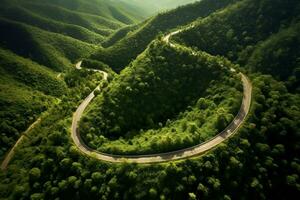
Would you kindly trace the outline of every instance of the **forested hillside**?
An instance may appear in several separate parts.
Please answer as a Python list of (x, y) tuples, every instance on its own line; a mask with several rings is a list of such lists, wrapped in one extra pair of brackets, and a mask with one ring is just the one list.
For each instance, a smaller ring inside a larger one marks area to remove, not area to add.
[[(125, 139), (127, 143), (132, 143), (132, 137), (139, 135), (145, 135), (142, 137), (146, 140), (153, 137), (147, 137), (152, 131), (161, 133), (151, 133), (157, 137), (150, 142), (158, 147), (156, 150), (148, 147), (148, 152), (154, 152), (160, 149), (167, 151), (177, 149), (198, 143), (224, 129), (238, 112), (241, 100), (240, 87), (240, 78), (229, 70), (234, 66), (224, 59), (211, 57), (203, 52), (196, 54), (189, 50), (182, 48), (175, 49), (169, 46), (164, 41), (158, 41), (151, 44), (149, 48), (144, 52), (112, 81), (99, 97), (97, 97), (82, 120), (80, 132), (84, 135), (85, 140), (91, 143), (93, 147), (97, 146), (103, 148), (103, 140), (116, 139), (121, 136)], [(189, 105), (189, 111), (199, 106), (200, 110), (195, 109), (194, 114), (188, 114), (196, 118), (190, 117), (190, 121), (186, 121), (187, 115), (179, 116), (177, 122), (171, 125), (180, 112), (185, 111)], [(209, 90), (206, 89), (213, 85), (218, 85), (219, 89), (220, 95), (215, 96), (216, 88)], [(204, 110), (210, 108), (210, 113), (200, 113), (202, 105)], [(186, 130), (194, 132), (190, 136), (182, 135)], [(171, 126), (165, 130), (159, 130), (166, 124)], [(222, 91), (227, 91), (227, 97), (221, 96)], [(114, 151), (120, 154), (126, 147)], [(140, 147), (138, 152), (145, 152), (144, 147)], [(110, 149), (117, 149), (116, 145), (110, 145)], [(149, 129), (154, 129), (147, 132), (149, 133), (142, 133)], [(137, 148), (134, 148), (133, 154), (137, 152)], [(226, 86), (222, 87), (226, 81)], [(143, 145), (147, 144), (144, 140)], [(198, 100), (200, 101), (195, 105)], [(196, 115), (197, 111), (199, 116)], [(169, 134), (165, 133), (173, 132)]]
[(198, 20), (194, 27), (177, 35), (177, 40), (189, 46), (192, 46), (205, 51), (214, 55), (220, 55), (224, 56), (246, 68), (246, 66), (254, 71), (260, 71), (277, 77), (281, 80), (286, 80), (290, 77), (291, 85), (295, 84), (295, 79), (299, 80), (299, 45), (299, 34), (300, 6), (298, 1), (294, 0), (283, 1), (279, 0), (273, 1), (272, 5), (267, 1), (253, 0), (246, 0), (231, 6), (227, 9), (210, 16), (203, 20)]
[(87, 56), (107, 37), (117, 29), (123, 26), (138, 22), (143, 19), (141, 12), (131, 6), (126, 7), (126, 4), (109, 1), (96, 0), (92, 1), (84, 1), (80, 0), (72, 1), (68, 0), (58, 1), (53, 1), (45, 0), (41, 1), (27, 0), (15, 0), (11, 1), (5, 0), (0, 9), (1, 37), (1, 46), (10, 50), (24, 57), (29, 58), (41, 64), (57, 70), (63, 70), (66, 66), (70, 66), (76, 59)]
[(155, 13), (161, 11), (169, 10), (177, 8), (179, 6), (191, 3), (196, 1), (198, 0), (151, 0), (153, 1), (145, 0), (121, 0), (122, 2), (143, 8), (146, 12), (146, 14), (153, 15), (153, 13)]
[(73, 70), (76, 61), (91, 54), (103, 40), (115, 31), (123, 26), (135, 23), (143, 19), (142, 11), (132, 6), (121, 3), (97, 0), (93, 1), (72, 0), (61, 0), (57, 1), (47, 0), (38, 1), (34, 0), (5, 0), (1, 2), (0, 13), (0, 53), (1, 93), (0, 97), (1, 105), (1, 140), (0, 158), (4, 155), (26, 129), (45, 111), (60, 100), (68, 92), (70, 85), (74, 85), (75, 80), (68, 79)]
[(179, 26), (188, 24), (198, 18), (202, 18), (207, 16), (215, 11), (224, 7), (229, 4), (238, 1), (236, 0), (227, 0), (223, 1), (215, 0), (204, 0), (202, 1), (187, 5), (165, 13), (161, 13), (149, 19), (142, 23), (137, 27), (134, 28), (132, 32), (129, 28), (129, 30), (122, 31), (126, 33), (122, 33), (118, 35), (114, 42), (108, 42), (113, 44), (113, 46), (106, 48), (101, 48), (90, 57), (93, 59), (99, 60), (107, 64), (116, 71), (120, 71), (124, 68), (141, 53), (142, 53), (149, 43), (159, 35), (159, 33), (163, 33)]
[[(148, 199), (175, 200), (220, 199), (233, 200), (274, 199), (285, 200), (297, 198), (300, 194), (300, 100), (299, 71), (300, 63), (299, 46), (300, 2), (296, 0), (204, 0), (159, 14), (140, 22), (141, 13), (134, 4), (124, 9), (125, 1), (79, 0), (6, 1), (11, 10), (18, 10), (21, 16), (9, 17), (9, 11), (1, 12), (0, 29), (0, 103), (1, 157), (27, 127), (40, 116), (42, 121), (27, 133), (25, 138), (15, 151), (14, 156), (6, 169), (0, 172), (0, 199)], [(163, 153), (175, 150), (185, 150), (211, 139), (231, 123), (236, 124), (232, 119), (240, 110), (245, 88), (241, 81), (241, 73), (248, 77), (252, 90), (250, 111), (244, 114), (245, 118), (230, 138), (199, 155), (173, 161)], [(124, 155), (145, 159), (152, 153), (165, 160), (161, 163), (137, 164), (124, 159)], [(75, 131), (79, 144), (74, 141), (73, 134), (74, 113), (94, 95)], [(99, 155), (106, 156), (113, 154), (121, 159), (105, 162)], [(108, 72), (108, 79), (103, 81), (103, 73), (93, 70), (85, 70), (89, 67)], [(64, 31), (75, 27), (81, 34), (72, 35)], [(82, 65), (74, 69), (73, 64), (83, 58)], [(91, 155), (81, 150), (83, 146), (92, 150)], [(50, 20), (48, 30), (43, 25), (44, 19)], [(26, 21), (22, 16), (33, 17)], [(94, 46), (102, 42), (103, 47)], [(100, 90), (93, 91), (98, 85)], [(60, 23), (73, 26), (61, 26)]]

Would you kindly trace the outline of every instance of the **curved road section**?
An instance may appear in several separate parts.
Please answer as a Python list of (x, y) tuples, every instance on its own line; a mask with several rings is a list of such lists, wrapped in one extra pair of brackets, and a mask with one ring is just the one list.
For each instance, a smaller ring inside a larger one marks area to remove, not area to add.
[[(182, 159), (200, 155), (212, 149), (227, 139), (235, 133), (239, 128), (245, 120), (250, 109), (252, 94), (252, 86), (250, 81), (244, 74), (240, 73), (241, 78), (243, 85), (243, 98), (241, 106), (239, 111), (232, 122), (221, 132), (217, 135), (209, 140), (205, 142), (195, 146), (175, 151), (164, 153), (153, 154), (145, 155), (117, 155), (102, 153), (91, 148), (87, 146), (81, 138), (78, 129), (78, 123), (85, 109), (95, 96), (94, 93), (95, 90), (100, 90), (99, 86), (83, 101), (77, 109), (73, 116), (71, 131), (71, 135), (73, 140), (75, 144), (82, 153), (100, 160), (115, 163), (125, 162), (144, 163), (155, 163), (164, 162)], [(175, 48), (176, 44), (170, 43), (170, 37), (184, 30), (177, 30), (177, 31), (170, 33), (162, 39), (171, 46)], [(93, 70), (104, 74), (104, 79), (107, 80), (107, 73), (99, 70)], [(77, 69), (81, 69), (81, 61), (76, 66)], [(185, 29), (185, 30), (194, 27), (191, 26)], [(233, 72), (236, 71), (233, 69), (229, 69)]]

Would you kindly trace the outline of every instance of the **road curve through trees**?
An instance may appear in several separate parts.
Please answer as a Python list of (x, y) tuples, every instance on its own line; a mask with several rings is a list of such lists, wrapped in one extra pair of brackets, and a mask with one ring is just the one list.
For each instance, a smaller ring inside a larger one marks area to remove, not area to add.
[[(78, 127), (78, 123), (85, 109), (95, 96), (94, 93), (95, 90), (100, 90), (99, 86), (87, 97), (83, 101), (74, 113), (73, 118), (71, 129), (71, 136), (75, 144), (80, 151), (84, 154), (92, 157), (99, 160), (114, 163), (128, 162), (137, 163), (155, 163), (171, 161), (187, 158), (200, 155), (212, 149), (227, 139), (235, 133), (246, 119), (250, 109), (252, 94), (252, 86), (250, 81), (246, 75), (239, 73), (243, 84), (243, 98), (242, 103), (240, 109), (238, 113), (233, 120), (224, 130), (214, 137), (198, 145), (183, 149), (175, 151), (164, 153), (153, 154), (143, 155), (118, 155), (103, 153), (95, 150), (87, 146), (82, 139), (79, 132)], [(192, 26), (185, 29), (175, 31), (165, 36), (163, 39), (166, 43), (173, 47), (177, 45), (170, 42), (170, 37), (182, 31), (194, 27)], [(93, 70), (104, 74), (104, 79), (107, 80), (107, 73), (99, 70)], [(81, 61), (75, 65), (77, 69), (81, 69)], [(233, 69), (229, 69), (233, 72), (236, 71)], [(195, 51), (193, 54), (196, 55)]]

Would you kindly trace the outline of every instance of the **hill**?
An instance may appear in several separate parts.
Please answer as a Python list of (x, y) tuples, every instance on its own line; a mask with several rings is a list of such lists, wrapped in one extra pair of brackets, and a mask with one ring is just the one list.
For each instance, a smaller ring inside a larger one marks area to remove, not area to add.
[[(90, 107), (80, 125), (80, 130), (86, 140), (97, 147), (106, 148), (102, 141), (108, 139), (117, 140), (121, 137), (125, 139), (126, 143), (132, 143), (134, 135), (143, 139), (134, 139), (142, 141), (150, 134), (162, 137), (155, 139), (157, 147), (166, 138), (174, 135), (170, 142), (174, 145), (168, 144), (162, 145), (165, 151), (187, 146), (198, 143), (200, 138), (203, 140), (216, 133), (227, 125), (231, 118), (238, 112), (241, 99), (239, 79), (230, 72), (231, 64), (220, 58), (214, 58), (202, 52), (196, 55), (189, 50), (182, 47), (173, 48), (162, 41), (157, 41), (150, 44), (149, 48), (125, 69), (121, 73), (118, 77), (114, 79), (100, 96), (96, 98), (94, 102)], [(188, 115), (195, 116), (203, 111), (195, 109), (193, 112), (178, 117), (179, 113), (187, 109), (192, 110), (200, 97), (204, 98), (211, 95), (215, 97), (205, 99), (203, 105), (210, 107), (210, 113), (204, 114), (202, 119), (187, 122)], [(138, 148), (131, 144), (131, 153), (154, 152), (160, 151), (150, 147), (150, 139), (153, 137), (148, 137), (149, 142), (143, 142), (147, 149), (143, 145)], [(187, 141), (180, 142), (181, 138), (188, 138), (187, 134), (179, 135), (190, 128), (186, 128), (182, 131), (181, 126), (192, 126), (195, 131), (191, 138), (185, 140)], [(112, 152), (121, 154), (126, 151), (121, 147), (118, 151), (118, 145), (111, 143), (105, 151), (112, 151), (107, 149), (116, 149)], [(222, 126), (218, 128), (218, 115), (227, 118)], [(169, 126), (167, 130), (160, 129), (165, 123), (170, 124), (175, 120), (174, 124)], [(221, 93), (221, 91), (227, 91), (227, 95), (231, 94), (231, 98), (227, 99)], [(216, 88), (207, 91), (208, 85), (216, 85)], [(214, 96), (218, 86), (220, 90), (220, 96)], [(221, 86), (224, 82), (228, 82), (227, 87)], [(209, 118), (210, 123), (203, 123), (201, 123)], [(171, 132), (170, 135), (165, 133)]]
[(246, 69), (247, 68), (253, 71), (259, 71), (266, 74), (270, 74), (274, 76), (277, 80), (281, 80), (285, 81), (289, 89), (300, 92), (300, 72), (300, 48), (300, 22), (292, 23), (292, 24), (281, 30), (278, 33), (274, 34), (264, 41), (257, 45), (257, 46), (247, 61)]
[(1, 110), (0, 114), (1, 120), (0, 128), (2, 134), (0, 143), (1, 143), (0, 157), (2, 157), (7, 150), (11, 147), (22, 132), (26, 130), (28, 126), (36, 120), (40, 114), (51, 106), (55, 101), (55, 97), (59, 97), (63, 95), (67, 89), (66, 85), (63, 81), (56, 78), (56, 73), (43, 66), (37, 64), (28, 59), (25, 59), (6, 50), (0, 49), (0, 73), (1, 77), (0, 88), (0, 104)]
[(194, 2), (198, 0), (151, 0), (153, 1), (145, 0), (121, 0), (121, 1), (138, 7), (143, 9), (146, 13), (147, 17), (154, 14), (154, 13), (161, 12), (167, 10), (175, 9), (176, 7)]
[[(38, 116), (66, 94), (69, 90), (70, 85), (76, 85), (75, 81), (71, 77), (73, 65), (79, 58), (86, 57), (94, 51), (99, 43), (117, 29), (129, 24), (135, 23), (143, 19), (141, 12), (133, 6), (113, 1), (107, 1), (97, 0), (93, 1), (73, 0), (43, 0), (39, 1), (33, 0), (5, 0), (1, 2), (0, 13), (0, 49), (1, 91), (1, 132), (2, 133), (0, 158), (6, 152), (20, 135), (32, 123), (38, 118)], [(58, 71), (66, 74), (57, 74)], [(64, 78), (68, 84), (66, 84)]]
[(60, 71), (67, 68), (65, 67), (70, 67), (72, 62), (75, 62), (75, 60), (82, 56), (87, 55), (92, 52), (95, 47), (91, 45), (72, 38), (68, 37), (58, 34), (45, 31), (25, 24), (4, 19), (0, 18), (0, 26), (2, 30), (0, 34), (1, 39), (0, 44), (2, 48), (8, 49), (21, 56), (32, 59), (32, 60), (55, 70)]
[(221, 2), (217, 0), (202, 0), (204, 1), (197, 2), (193, 4), (187, 5), (168, 12), (159, 14), (156, 16), (149, 19), (142, 23), (131, 32), (125, 30), (125, 34), (120, 34), (119, 38), (114, 40), (120, 40), (114, 43), (111, 47), (99, 49), (99, 51), (90, 56), (93, 59), (99, 60), (107, 64), (116, 71), (120, 71), (141, 53), (142, 53), (149, 43), (155, 38), (162, 32), (165, 32), (174, 28), (180, 26), (190, 23), (196, 19), (199, 18), (205, 17), (217, 10), (222, 8), (231, 3), (235, 2), (237, 0), (226, 0)]
[[(27, 8), (34, 12), (38, 13), (49, 18), (54, 18), (67, 21), (67, 20), (71, 20), (76, 24), (75, 18), (82, 19), (76, 23), (80, 23), (88, 19), (84, 17), (88, 17), (96, 19), (106, 19), (106, 20), (118, 23), (127, 24), (133, 23), (142, 19), (143, 19), (143, 11), (134, 6), (125, 4), (118, 1), (94, 0), (89, 1), (79, 0), (53, 0), (55, 1), (47, 0), (43, 0), (39, 1), (33, 0), (18, 0), (8, 1), (6, 0), (5, 2), (12, 6), (19, 6)], [(55, 15), (53, 11), (57, 11), (58, 15)]]
[(196, 21), (194, 27), (175, 36), (174, 39), (187, 45), (195, 47), (214, 55), (221, 55), (226, 57), (242, 66), (266, 73), (271, 74), (285, 81), (289, 78), (293, 79), (297, 75), (299, 80), (297, 61), (299, 55), (299, 51), (297, 48), (299, 41), (299, 32), (298, 30), (300, 17), (299, 13), (300, 5), (298, 1), (282, 1), (278, 0), (273, 2), (271, 7), (269, 1), (259, 2), (261, 1), (249, 1), (245, 0), (215, 14), (210, 16), (205, 19)]
[[(1, 12), (2, 17), (4, 17), (11, 20), (17, 21), (33, 26), (52, 32), (56, 33), (60, 33), (64, 35), (72, 37), (76, 39), (95, 44), (100, 43), (103, 39), (105, 33), (103, 30), (103, 35), (93, 32), (86, 28), (76, 25), (59, 22), (48, 18), (39, 16), (39, 15), (32, 13), (31, 11), (24, 8), (18, 7), (8, 7), (10, 8), (3, 9)], [(47, 6), (46, 10), (49, 10)]]

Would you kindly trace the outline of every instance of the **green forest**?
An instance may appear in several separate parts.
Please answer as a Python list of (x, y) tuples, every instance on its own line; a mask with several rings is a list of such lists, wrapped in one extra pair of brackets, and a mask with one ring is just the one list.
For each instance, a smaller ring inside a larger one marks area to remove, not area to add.
[(259, 199), (294, 199), (300, 195), (300, 39), (300, 2), (296, 0), (154, 0), (3, 0), (0, 9), (0, 154), (0, 200), (93, 199), (140, 199), (181, 200), (218, 199), (222, 200)]

